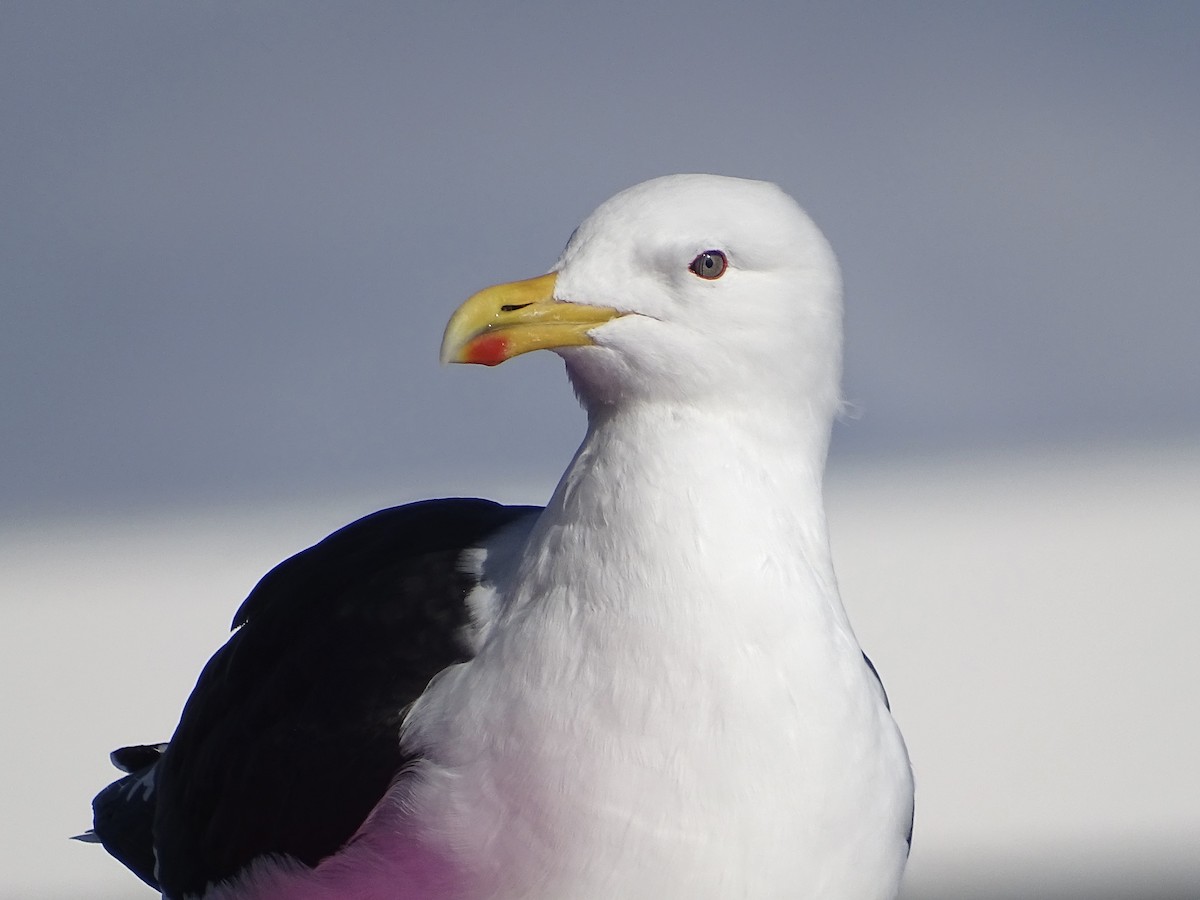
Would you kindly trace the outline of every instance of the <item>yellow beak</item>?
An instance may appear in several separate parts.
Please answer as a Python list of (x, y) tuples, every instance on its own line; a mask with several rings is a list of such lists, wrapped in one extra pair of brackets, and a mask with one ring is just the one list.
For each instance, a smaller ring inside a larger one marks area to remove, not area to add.
[(441, 348), (441, 362), (472, 363), (492, 366), (518, 355), (535, 350), (569, 346), (591, 345), (590, 330), (622, 314), (613, 308), (590, 306), (554, 300), (556, 275), (552, 273), (532, 279), (493, 286), (473, 295), (454, 313), (446, 327)]

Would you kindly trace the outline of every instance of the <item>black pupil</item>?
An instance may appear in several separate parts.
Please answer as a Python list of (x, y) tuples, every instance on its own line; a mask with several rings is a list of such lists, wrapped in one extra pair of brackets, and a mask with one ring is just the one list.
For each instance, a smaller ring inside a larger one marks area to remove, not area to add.
[(706, 279), (716, 279), (722, 275), (726, 266), (724, 254), (718, 251), (707, 251), (698, 255), (693, 261), (690, 268), (697, 275)]

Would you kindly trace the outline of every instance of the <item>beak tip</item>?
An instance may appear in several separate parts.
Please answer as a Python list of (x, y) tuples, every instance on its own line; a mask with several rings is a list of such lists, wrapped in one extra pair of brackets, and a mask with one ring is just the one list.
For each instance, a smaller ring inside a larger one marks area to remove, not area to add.
[(464, 335), (460, 333), (462, 329), (453, 329), (453, 321), (443, 336), (438, 355), (439, 363), (443, 365), (462, 362), (465, 346)]
[[(558, 346), (544, 333), (546, 327), (557, 328), (564, 324), (578, 328), (574, 321), (559, 322), (555, 315), (548, 315), (547, 310), (554, 306), (554, 289), (557, 277), (554, 272), (533, 279), (490, 287), (471, 296), (452, 316), (445, 329), (439, 355), (442, 364), (453, 363), (495, 366), (517, 355), (539, 348)], [(577, 336), (567, 335), (577, 342)]]

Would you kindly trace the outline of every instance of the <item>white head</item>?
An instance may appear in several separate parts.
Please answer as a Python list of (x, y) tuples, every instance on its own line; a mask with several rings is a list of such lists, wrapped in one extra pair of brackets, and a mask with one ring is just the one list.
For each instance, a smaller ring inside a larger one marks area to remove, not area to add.
[(841, 355), (841, 286), (836, 259), (821, 233), (792, 199), (771, 183), (708, 175), (674, 175), (655, 179), (625, 190), (604, 203), (579, 226), (549, 276), (481, 291), (459, 310), (448, 327), (442, 357), (458, 361), (494, 364), (531, 349), (550, 348), (562, 355), (581, 399), (590, 408), (648, 402), (730, 405), (802, 406), (824, 420), (831, 416), (838, 402)]

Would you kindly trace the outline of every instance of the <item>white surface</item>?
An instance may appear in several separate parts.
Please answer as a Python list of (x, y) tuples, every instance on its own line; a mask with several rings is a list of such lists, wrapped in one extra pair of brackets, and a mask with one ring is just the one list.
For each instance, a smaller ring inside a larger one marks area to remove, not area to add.
[[(829, 493), (834, 549), (845, 600), (861, 640), (883, 675), (916, 765), (919, 803), (908, 894), (945, 893), (946, 883), (987, 883), (1031, 896), (1053, 884), (1105, 873), (1166, 872), (1200, 887), (1200, 866), (1187, 851), (1200, 844), (1200, 720), (1195, 635), (1200, 632), (1200, 449), (1065, 453), (1050, 456), (834, 469)], [(319, 504), (185, 516), (164, 514), (110, 522), (9, 523), (0, 534), (0, 693), (6, 730), (0, 753), (5, 780), (5, 813), (0, 818), (0, 898), (152, 897), (98, 848), (65, 840), (88, 825), (90, 796), (114, 776), (105, 755), (118, 744), (165, 739), (202, 663), (221, 642), (237, 603), (271, 565), (373, 506), (360, 497)], [(549, 486), (501, 491), (504, 500), (538, 500)]]
[(1200, 897), (1200, 807), (1200, 666), (1194, 650), (1200, 623), (1200, 450), (1061, 453), (1037, 459), (998, 458), (954, 465), (925, 464), (836, 474), (830, 491), (831, 525), (843, 594), (864, 645), (883, 674), (912, 755), (917, 777), (917, 826), (908, 880), (911, 892), (984, 871), (998, 884), (1030, 887), (1029, 897), (1058, 881), (1088, 876), (1101, 887), (1117, 875), (1186, 877)]

